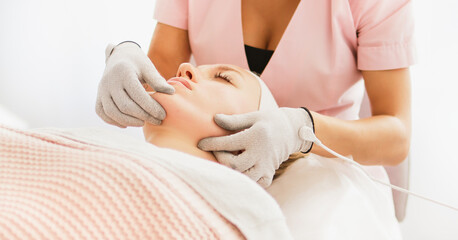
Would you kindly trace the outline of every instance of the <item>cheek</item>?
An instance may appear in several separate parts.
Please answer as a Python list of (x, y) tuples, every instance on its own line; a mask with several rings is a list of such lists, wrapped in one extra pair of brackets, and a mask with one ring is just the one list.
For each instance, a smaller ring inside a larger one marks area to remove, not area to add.
[(238, 102), (240, 98), (236, 92), (228, 91), (214, 91), (210, 94), (209, 94), (202, 99), (202, 104), (206, 105), (208, 110), (214, 114), (220, 113), (223, 114), (235, 114), (239, 112), (240, 106)]
[(238, 109), (239, 113), (244, 113), (257, 111), (258, 110), (259, 100), (259, 96), (258, 96), (252, 92), (246, 90), (242, 92), (240, 92), (239, 96), (234, 103), (238, 106)]
[(258, 109), (257, 98), (249, 92), (236, 89), (229, 91), (231, 90), (223, 91), (215, 91), (212, 99), (207, 100), (211, 104), (211, 108), (213, 111), (213, 113), (234, 114), (241, 114), (249, 112), (257, 111)]
[(213, 119), (214, 115), (218, 109), (214, 109), (208, 101), (204, 101), (199, 95), (186, 95), (176, 94), (172, 95), (157, 93), (152, 97), (162, 105), (166, 112), (166, 117), (163, 121), (161, 126), (171, 127), (180, 131), (186, 132), (200, 138), (212, 136), (218, 136), (227, 135), (229, 132), (217, 126)]
[(163, 121), (163, 123), (179, 123), (187, 121), (190, 122), (195, 122), (191, 120), (198, 115), (192, 113), (198, 109), (194, 103), (184, 96), (180, 94), (169, 95), (167, 94), (157, 93), (152, 96), (164, 109), (166, 112), (166, 117)]
[(205, 86), (205, 91), (199, 94), (196, 100), (198, 105), (203, 107), (214, 115), (218, 113), (227, 114), (239, 114), (254, 111), (258, 109), (257, 98), (251, 92), (246, 89), (241, 90), (232, 86), (228, 86), (219, 84), (209, 84)]
[(169, 126), (173, 128), (188, 132), (198, 137), (221, 136), (231, 133), (219, 127), (214, 121), (214, 115), (220, 113), (229, 115), (257, 111), (258, 105), (258, 100), (259, 96), (255, 96), (249, 89), (240, 90), (231, 86), (226, 86), (219, 83), (210, 82), (208, 83), (200, 83), (199, 88), (190, 93), (177, 91), (177, 93), (173, 95), (158, 93), (151, 95), (158, 103), (162, 105), (166, 112), (166, 117), (161, 124), (164, 126)]

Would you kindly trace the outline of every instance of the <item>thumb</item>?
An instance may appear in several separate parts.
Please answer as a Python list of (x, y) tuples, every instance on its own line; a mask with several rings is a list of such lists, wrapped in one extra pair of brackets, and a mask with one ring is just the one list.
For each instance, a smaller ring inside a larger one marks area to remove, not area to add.
[(142, 77), (143, 81), (144, 81), (157, 92), (163, 92), (161, 93), (171, 94), (175, 93), (175, 90), (173, 86), (169, 85), (166, 81), (159, 73), (153, 64), (150, 62), (152, 64), (147, 64), (145, 68), (143, 69), (142, 73)]
[(266, 188), (270, 186), (272, 184), (273, 178), (265, 176), (264, 176), (260, 178), (257, 182), (261, 187)]
[(216, 124), (225, 129), (231, 131), (237, 131), (249, 128), (255, 123), (258, 118), (259, 112), (248, 112), (250, 113), (232, 115), (218, 114), (215, 115), (214, 119), (216, 123)]
[(109, 43), (106, 48), (105, 51), (105, 64), (110, 56), (115, 46), (114, 44)]

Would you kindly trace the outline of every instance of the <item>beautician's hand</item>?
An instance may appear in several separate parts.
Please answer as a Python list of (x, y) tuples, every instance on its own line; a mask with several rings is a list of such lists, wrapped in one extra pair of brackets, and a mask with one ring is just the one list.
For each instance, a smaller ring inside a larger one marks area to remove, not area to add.
[[(214, 119), (219, 126), (227, 130), (240, 132), (227, 136), (206, 138), (200, 141), (198, 145), (199, 148), (206, 151), (212, 151), (219, 162), (243, 173), (259, 183), (263, 187), (268, 187), (271, 183), (276, 170), (283, 161), (287, 160), (290, 154), (300, 151), (307, 152), (312, 148), (312, 142), (303, 140), (306, 139), (304, 134), (310, 134), (313, 129), (313, 121), (308, 112), (301, 108), (280, 108), (278, 109), (254, 112), (236, 115), (229, 115), (217, 114)], [(235, 155), (229, 152), (235, 152), (240, 150), (245, 150), (240, 155)]]
[(146, 83), (156, 91), (171, 94), (175, 92), (174, 88), (171, 85), (167, 84), (165, 79), (160, 75), (151, 61), (144, 53), (138, 45), (132, 42), (124, 42), (116, 46), (109, 44), (106, 49), (106, 67), (102, 78), (99, 84), (96, 106), (96, 113), (107, 123), (121, 127), (134, 126), (143, 126), (145, 120), (159, 126), (166, 115), (165, 111), (159, 103), (152, 98), (145, 90), (141, 83)]

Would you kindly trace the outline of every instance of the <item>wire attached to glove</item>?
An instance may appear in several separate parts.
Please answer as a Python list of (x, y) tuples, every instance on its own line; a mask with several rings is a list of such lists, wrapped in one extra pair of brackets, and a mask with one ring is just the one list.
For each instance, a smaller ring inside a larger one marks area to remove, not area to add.
[(305, 141), (311, 141), (313, 142), (331, 154), (342, 160), (355, 166), (362, 170), (368, 177), (374, 181), (391, 188), (397, 191), (412, 195), (414, 196), (433, 203), (453, 210), (458, 212), (458, 208), (450, 205), (424, 196), (410, 191), (392, 184), (381, 181), (371, 176), (360, 164), (355, 161), (344, 156), (334, 151), (323, 144), (316, 136), (311, 128), (306, 126), (302, 126), (299, 133), (301, 139)]

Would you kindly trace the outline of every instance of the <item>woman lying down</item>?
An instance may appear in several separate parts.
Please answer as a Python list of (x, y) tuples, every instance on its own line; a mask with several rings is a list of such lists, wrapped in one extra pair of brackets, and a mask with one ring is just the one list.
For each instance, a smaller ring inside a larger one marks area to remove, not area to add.
[(174, 95), (150, 93), (164, 108), (168, 114), (160, 126), (145, 124), (143, 128), (146, 142), (113, 132), (90, 129), (54, 129), (18, 130), (0, 126), (0, 239), (162, 239), (401, 239), (389, 190), (374, 183), (358, 169), (339, 160), (310, 155), (295, 154), (281, 165), (271, 186), (265, 190), (245, 175), (216, 162), (214, 155), (197, 148), (199, 140), (212, 136), (221, 136), (233, 133), (220, 128), (213, 120), (215, 113), (238, 114), (278, 107), (270, 92), (260, 79), (248, 71), (232, 65), (206, 65), (197, 67), (182, 63), (177, 74), (181, 78), (173, 78), (168, 81), (177, 90)]

